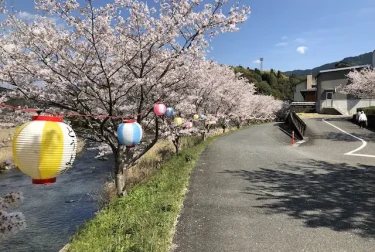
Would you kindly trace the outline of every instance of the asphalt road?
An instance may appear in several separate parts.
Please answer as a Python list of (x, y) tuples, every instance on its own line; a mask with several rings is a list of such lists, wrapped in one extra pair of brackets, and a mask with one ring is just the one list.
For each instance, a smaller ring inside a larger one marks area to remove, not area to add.
[[(309, 140), (298, 147), (290, 147), (290, 138), (280, 131), (277, 124), (255, 126), (221, 138), (203, 152), (191, 177), (190, 185), (174, 238), (174, 252), (205, 252), (218, 251), (222, 252), (277, 251), (330, 251), (375, 251), (375, 169), (372, 165), (375, 161), (375, 157), (350, 156), (345, 154), (364, 145), (363, 141), (348, 135), (319, 119), (307, 119)], [(331, 118), (328, 122), (366, 141), (366, 146), (354, 154), (375, 155), (375, 142), (374, 133), (365, 129), (361, 129), (342, 118)]]

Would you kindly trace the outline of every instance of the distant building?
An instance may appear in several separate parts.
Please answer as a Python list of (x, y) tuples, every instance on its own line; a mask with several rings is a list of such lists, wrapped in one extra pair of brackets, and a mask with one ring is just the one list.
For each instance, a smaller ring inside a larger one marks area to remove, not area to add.
[(373, 55), (372, 65), (367, 65), (351, 66), (325, 70), (320, 71), (317, 76), (313, 79), (312, 75), (307, 75), (307, 80), (296, 85), (294, 93), (294, 101), (292, 105), (297, 111), (302, 110), (309, 106), (314, 106), (317, 113), (330, 114), (337, 114), (348, 115), (355, 114), (357, 108), (364, 107), (375, 106), (375, 97), (366, 99), (355, 97), (352, 95), (339, 92), (338, 87), (348, 85), (349, 81), (347, 75), (350, 72), (354, 70), (359, 70), (369, 67), (375, 67), (375, 52), (374, 50)]
[(315, 81), (312, 76), (313, 75), (307, 75), (307, 80), (297, 84), (295, 88), (294, 97), (293, 101), (296, 102), (315, 102), (316, 100), (316, 85)]
[[(363, 107), (367, 107), (375, 104), (375, 99), (362, 99), (349, 94), (345, 94), (338, 91), (337, 89), (340, 85), (344, 86), (348, 84), (348, 80), (347, 75), (350, 71), (355, 70), (360, 70), (369, 67), (373, 67), (370, 65), (361, 65), (359, 66), (352, 66), (348, 67), (325, 70), (320, 71), (316, 77), (317, 87), (316, 108), (316, 112), (320, 113), (329, 114), (337, 114), (350, 115), (356, 113), (356, 108)], [(375, 50), (374, 52), (374, 58), (375, 56)]]

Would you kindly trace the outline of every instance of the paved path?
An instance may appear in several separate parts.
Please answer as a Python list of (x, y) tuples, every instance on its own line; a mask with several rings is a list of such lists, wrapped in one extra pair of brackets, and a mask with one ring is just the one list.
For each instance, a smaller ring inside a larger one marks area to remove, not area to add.
[[(363, 142), (351, 139), (337, 129), (318, 119), (310, 119), (306, 121), (310, 127), (310, 141), (299, 147), (291, 147), (289, 138), (273, 124), (257, 126), (223, 137), (203, 152), (191, 177), (191, 182), (173, 241), (176, 245), (175, 252), (210, 252), (289, 251), (375, 251), (375, 168), (370, 165), (375, 163), (375, 159), (342, 155), (361, 146)], [(368, 140), (368, 144), (360, 153), (375, 154), (374, 144), (371, 140), (373, 132), (362, 130), (342, 119), (331, 119), (329, 122), (350, 133), (355, 133)]]

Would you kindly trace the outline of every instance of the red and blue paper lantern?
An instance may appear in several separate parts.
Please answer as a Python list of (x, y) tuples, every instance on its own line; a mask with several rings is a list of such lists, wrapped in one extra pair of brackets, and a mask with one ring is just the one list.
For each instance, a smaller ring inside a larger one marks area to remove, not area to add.
[(158, 116), (163, 116), (166, 112), (167, 109), (165, 105), (161, 102), (157, 102), (154, 106), (154, 113)]
[(143, 134), (141, 126), (135, 121), (137, 120), (124, 120), (124, 122), (120, 124), (117, 131), (118, 137), (118, 139), (121, 145), (125, 145), (129, 148), (131, 148), (140, 143)]
[(168, 117), (173, 117), (174, 115), (174, 109), (170, 107), (169, 106), (166, 110), (165, 115)]

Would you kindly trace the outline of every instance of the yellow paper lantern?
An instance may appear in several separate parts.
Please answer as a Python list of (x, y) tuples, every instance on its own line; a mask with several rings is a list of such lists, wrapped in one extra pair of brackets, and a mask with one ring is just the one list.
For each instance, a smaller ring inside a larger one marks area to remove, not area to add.
[(13, 156), (15, 164), (21, 171), (31, 177), (33, 184), (47, 184), (54, 183), (57, 176), (71, 167), (76, 156), (77, 142), (76, 134), (69, 125), (65, 124), (61, 117), (43, 116), (32, 116), (32, 121), (24, 124), (17, 129), (13, 138)]
[(199, 115), (198, 114), (194, 114), (193, 118), (194, 120), (198, 120), (199, 119)]
[(174, 120), (174, 122), (177, 126), (181, 126), (182, 125), (184, 120), (182, 120), (184, 119), (180, 117), (176, 117)]

